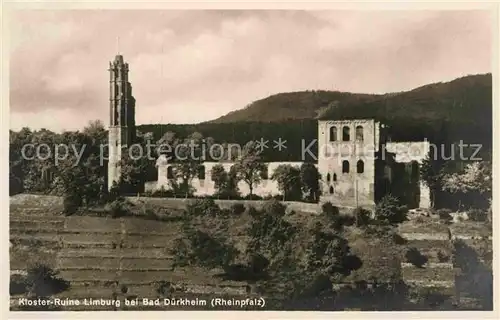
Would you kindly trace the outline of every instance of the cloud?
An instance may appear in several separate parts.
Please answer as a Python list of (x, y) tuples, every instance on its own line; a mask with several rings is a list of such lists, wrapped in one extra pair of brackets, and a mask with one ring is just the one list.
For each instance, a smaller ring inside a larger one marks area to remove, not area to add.
[[(450, 80), (468, 74), (491, 72), (491, 20), (488, 11), (213, 11), (147, 11), (111, 11), (97, 10), (45, 11), (17, 11), (12, 20), (10, 68), (11, 127), (47, 127), (51, 129), (80, 128), (90, 120), (97, 118), (107, 121), (109, 97), (107, 66), (118, 51), (130, 65), (130, 79), (137, 102), (137, 123), (171, 122), (178, 123), (206, 121), (243, 107), (253, 101), (278, 92), (317, 89), (380, 93), (407, 90), (427, 83)], [(51, 121), (51, 115), (57, 115), (58, 121)]]

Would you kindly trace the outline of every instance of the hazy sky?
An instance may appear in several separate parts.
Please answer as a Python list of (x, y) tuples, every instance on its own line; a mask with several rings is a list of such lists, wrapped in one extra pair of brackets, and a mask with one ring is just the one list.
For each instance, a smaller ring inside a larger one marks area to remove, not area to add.
[(464, 75), (491, 72), (491, 18), (487, 11), (130, 11), (44, 11), (18, 11), (11, 19), (10, 94), (11, 128), (16, 129), (25, 126), (55, 130), (82, 128), (89, 120), (102, 119), (107, 126), (109, 111), (108, 64), (119, 51), (130, 65), (130, 79), (136, 101), (136, 124), (159, 123), (191, 123), (209, 120), (244, 107), (252, 101), (280, 92), (320, 89), (370, 93), (381, 93), (408, 90), (428, 83), (451, 80)]

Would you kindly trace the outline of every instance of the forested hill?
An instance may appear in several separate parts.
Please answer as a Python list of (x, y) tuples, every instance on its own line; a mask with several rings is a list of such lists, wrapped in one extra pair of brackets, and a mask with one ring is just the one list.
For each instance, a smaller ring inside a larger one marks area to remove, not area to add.
[(214, 123), (222, 123), (248, 121), (253, 122), (280, 122), (286, 120), (302, 119), (375, 118), (386, 120), (401, 118), (409, 119), (434, 121), (438, 119), (462, 123), (479, 122), (483, 124), (485, 120), (491, 122), (491, 112), (492, 78), (490, 74), (468, 76), (456, 79), (450, 82), (429, 84), (409, 91), (379, 95), (352, 93), (333, 91), (310, 91), (283, 93), (276, 94), (254, 102), (243, 109), (231, 112), (224, 116), (209, 122)]
[(440, 135), (445, 134), (450, 136), (445, 138), (482, 141), (492, 135), (492, 78), (490, 74), (468, 76), (456, 79), (450, 82), (429, 84), (410, 91), (387, 95), (379, 96), (367, 101), (350, 102), (342, 103), (324, 112), (320, 119), (332, 119), (375, 118), (393, 127), (392, 134), (401, 139), (412, 139), (405, 132), (411, 133), (421, 131), (420, 135)]
[[(145, 125), (138, 127), (141, 132), (152, 132), (158, 140), (168, 130), (184, 136), (197, 131), (218, 141), (244, 144), (248, 141), (263, 139), (271, 141), (281, 138), (287, 141), (287, 152), (278, 152), (270, 147), (266, 152), (269, 160), (278, 161), (288, 160), (295, 161), (300, 160), (302, 141), (307, 145), (317, 137), (317, 119), (337, 119), (374, 118), (390, 126), (390, 130), (393, 141), (420, 141), (427, 139), (437, 143), (450, 143), (462, 140), (466, 143), (480, 143), (487, 149), (491, 149), (492, 137), (492, 80), (491, 73), (464, 77), (449, 82), (431, 84), (405, 92), (380, 95), (370, 95), (323, 91), (312, 91), (277, 94), (254, 102), (246, 108), (229, 114), (216, 120), (197, 124), (183, 125)], [(316, 144), (312, 149), (315, 153)]]
[(333, 91), (324, 91), (310, 91), (279, 93), (253, 102), (246, 107), (240, 110), (233, 111), (224, 116), (209, 122), (214, 123), (222, 123), (248, 121), (269, 122), (279, 122), (285, 120), (308, 119), (312, 119), (316, 118), (321, 110), (331, 104), (347, 104), (363, 102), (372, 99), (378, 95), (362, 94)]

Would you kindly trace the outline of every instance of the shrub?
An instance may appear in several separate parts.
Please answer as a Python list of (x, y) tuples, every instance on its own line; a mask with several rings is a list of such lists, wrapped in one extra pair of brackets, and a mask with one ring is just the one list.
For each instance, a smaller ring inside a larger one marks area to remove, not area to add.
[(451, 210), (449, 209), (444, 208), (442, 209), (438, 209), (436, 213), (438, 214), (440, 219), (446, 222), (453, 220), (453, 218), (451, 215)]
[(106, 205), (105, 210), (108, 211), (112, 218), (117, 218), (129, 215), (131, 213), (130, 212), (123, 201), (119, 200), (116, 200)]
[(355, 216), (349, 215), (340, 215), (341, 218), (343, 222), (344, 227), (345, 226), (352, 226), (356, 224), (356, 220)]
[(266, 271), (270, 263), (270, 262), (267, 258), (260, 254), (252, 254), (250, 257), (248, 264), (249, 269), (255, 274), (260, 274)]
[(232, 205), (231, 204), (230, 212), (231, 210), (231, 214), (236, 215), (241, 215), (244, 211), (245, 213), (246, 208), (245, 208), (244, 204), (240, 203), (236, 203)]
[(314, 237), (307, 250), (307, 265), (309, 270), (322, 272), (330, 276), (349, 275), (351, 271), (355, 269), (358, 265), (351, 257), (352, 255), (347, 240), (340, 236), (329, 232), (324, 232), (321, 230), (316, 230), (314, 233)]
[(332, 205), (332, 203), (328, 202), (327, 202), (322, 205), (322, 213), (330, 217), (338, 216), (339, 215), (339, 211), (338, 207)]
[(380, 202), (376, 206), (375, 211), (375, 215), (378, 220), (383, 221), (387, 223), (393, 224), (400, 223), (406, 220), (408, 210), (406, 206), (400, 204), (398, 199), (390, 195), (386, 195), (386, 196), (382, 198)]
[(26, 282), (24, 277), (20, 275), (15, 274), (10, 276), (10, 284), (9, 289), (10, 295), (15, 295), (22, 294), (26, 293), (27, 288), (26, 287)]
[(158, 295), (163, 296), (167, 296), (171, 294), (175, 291), (175, 288), (173, 287), (171, 282), (165, 281), (160, 281), (155, 283), (155, 290)]
[(184, 237), (176, 240), (176, 243), (172, 252), (174, 256), (174, 266), (198, 265), (202, 267), (210, 268), (227, 266), (236, 256), (238, 252), (235, 247), (228, 243), (225, 238), (212, 236), (209, 234), (200, 230), (187, 231)]
[(344, 224), (344, 222), (343, 217), (339, 216), (335, 216), (331, 217), (331, 225), (334, 230), (339, 232), (343, 230)]
[(304, 289), (300, 290), (298, 296), (302, 298), (316, 298), (321, 295), (330, 293), (332, 290), (332, 282), (329, 276), (320, 272), (319, 274), (315, 275), (311, 281), (305, 284)]
[(443, 251), (439, 251), (437, 255), (438, 261), (442, 263), (448, 262), (450, 259), (450, 257), (442, 252)]
[(265, 214), (274, 215), (280, 217), (284, 216), (286, 213), (286, 206), (279, 201), (275, 199), (272, 199), (265, 202), (262, 208), (262, 210)]
[(371, 212), (363, 208), (359, 207), (358, 207), (353, 210), (353, 217), (355, 217), (355, 222), (358, 227), (365, 226), (369, 224), (371, 219)]
[(470, 220), (478, 222), (483, 222), (488, 220), (488, 213), (486, 210), (478, 209), (470, 209), (468, 212), (468, 216)]
[(392, 236), (392, 238), (395, 244), (399, 245), (403, 245), (408, 243), (408, 240), (403, 237), (400, 235), (396, 233), (393, 233)]
[(279, 216), (268, 214), (262, 214), (257, 219), (253, 219), (251, 223), (247, 228), (247, 232), (250, 237), (250, 241), (247, 248), (248, 252), (260, 252), (265, 254), (268, 256), (267, 252), (272, 256), (276, 254), (284, 254), (284, 247), (293, 237), (296, 231), (295, 227), (281, 217)]
[(76, 194), (74, 193), (69, 193), (64, 196), (63, 203), (63, 213), (67, 216), (71, 215), (77, 212), (78, 208), (82, 205), (82, 198)]
[(158, 216), (153, 210), (148, 208), (148, 209), (145, 210), (145, 215), (146, 219), (151, 220), (158, 220)]
[(405, 257), (407, 261), (408, 262), (419, 268), (421, 268), (428, 262), (428, 258), (420, 253), (420, 252), (417, 248), (411, 247), (406, 253)]
[(214, 200), (210, 198), (204, 198), (202, 199), (197, 199), (191, 203), (190, 202), (187, 206), (187, 212), (189, 215), (198, 216), (202, 216), (206, 215), (211, 216), (215, 216), (221, 213), (221, 211), (220, 207), (216, 204)]
[(128, 287), (124, 284), (122, 284), (120, 288), (120, 290), (122, 294), (126, 294), (128, 291)]
[(26, 288), (30, 295), (33, 295), (37, 297), (49, 296), (65, 290), (69, 287), (69, 283), (57, 277), (57, 273), (49, 267), (45, 265), (41, 264), (36, 264), (27, 270), (26, 282)]
[(247, 210), (247, 212), (252, 218), (256, 218), (260, 215), (260, 211), (258, 211), (255, 207), (251, 206), (249, 206)]
[(120, 185), (115, 181), (114, 181), (109, 191), (108, 196), (108, 201), (111, 202), (118, 200), (119, 200), (120, 196)]
[(415, 218), (414, 221), (415, 223), (419, 224), (423, 224), (425, 221), (425, 219), (421, 216), (419, 216)]

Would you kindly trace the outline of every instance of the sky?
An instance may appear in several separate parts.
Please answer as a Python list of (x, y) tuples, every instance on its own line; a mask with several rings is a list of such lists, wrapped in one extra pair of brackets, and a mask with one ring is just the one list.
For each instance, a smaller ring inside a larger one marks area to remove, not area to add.
[(429, 83), (449, 81), (465, 75), (492, 72), (492, 33), (490, 12), (486, 11), (285, 11), (189, 10), (185, 11), (131, 10), (33, 10), (14, 12), (10, 25), (10, 128), (16, 130), (26, 126), (34, 129), (45, 128), (55, 131), (82, 129), (90, 120), (100, 119), (107, 125), (109, 121), (109, 75), (107, 69), (116, 54), (122, 54), (130, 67), (129, 77), (136, 100), (136, 124), (167, 123), (195, 123), (214, 119), (234, 110), (240, 109), (254, 101), (276, 93), (307, 90), (334, 90), (364, 93), (382, 93), (404, 91)]

